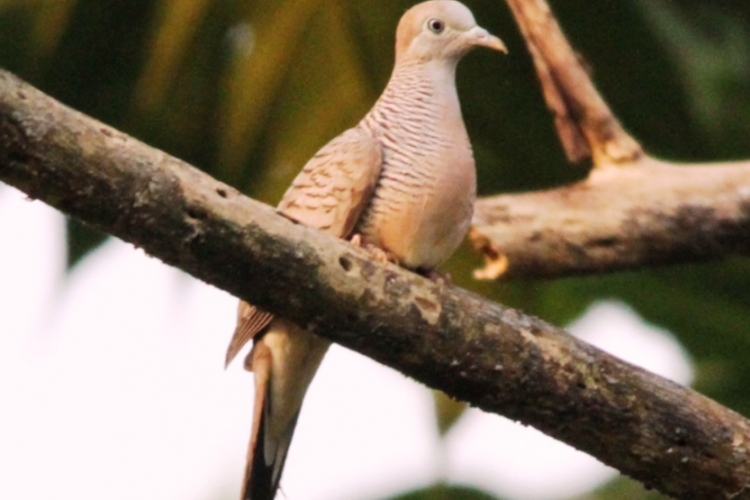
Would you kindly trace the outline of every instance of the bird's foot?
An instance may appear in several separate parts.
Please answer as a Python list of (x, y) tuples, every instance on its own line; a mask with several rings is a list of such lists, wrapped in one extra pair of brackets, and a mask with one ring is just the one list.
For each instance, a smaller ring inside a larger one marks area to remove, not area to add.
[(354, 233), (349, 240), (349, 242), (353, 245), (357, 247), (362, 247), (362, 235), (359, 233)]
[(361, 234), (357, 233), (352, 236), (349, 241), (353, 245), (362, 248), (367, 251), (380, 263), (393, 263), (400, 266), (400, 264), (398, 257), (390, 251), (383, 249), (371, 243), (363, 242)]
[(400, 265), (399, 259), (396, 255), (389, 251), (372, 244), (366, 243), (362, 246), (366, 250), (380, 263), (392, 263), (398, 265)]

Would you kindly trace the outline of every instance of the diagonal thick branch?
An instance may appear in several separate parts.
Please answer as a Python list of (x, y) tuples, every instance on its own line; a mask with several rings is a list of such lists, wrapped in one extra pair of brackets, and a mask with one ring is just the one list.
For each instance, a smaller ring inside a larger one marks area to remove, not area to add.
[(518, 23), (536, 67), (545, 100), (553, 116), (561, 142), (571, 161), (579, 161), (590, 156), (595, 167), (587, 179), (577, 184), (545, 192), (490, 197), (477, 202), (471, 237), (476, 249), (485, 255), (486, 267), (474, 273), (477, 278), (488, 279), (522, 277), (546, 278), (606, 272), (678, 263), (714, 260), (733, 254), (749, 254), (750, 248), (750, 162), (681, 165), (654, 159), (627, 133), (597, 90), (578, 56), (568, 42), (545, 0), (506, 0)]
[(144, 249), (161, 260), (277, 314), (283, 315), (326, 337), (482, 409), (519, 420), (592, 455), (653, 488), (682, 499), (750, 498), (750, 421), (691, 390), (630, 365), (577, 340), (560, 329), (457, 288), (441, 286), (396, 266), (378, 264), (367, 252), (278, 216), (272, 208), (250, 199), (187, 164), (66, 107), (5, 72), (0, 72), (0, 179), (65, 212)]

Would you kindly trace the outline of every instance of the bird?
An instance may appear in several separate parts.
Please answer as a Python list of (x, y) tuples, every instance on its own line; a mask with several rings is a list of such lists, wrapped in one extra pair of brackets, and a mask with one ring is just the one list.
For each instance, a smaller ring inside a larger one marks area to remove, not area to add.
[[(471, 11), (458, 1), (436, 0), (417, 4), (404, 13), (396, 29), (395, 65), (387, 85), (373, 107), (357, 125), (334, 138), (306, 163), (283, 197), (276, 210), (291, 220), (319, 229), (335, 237), (354, 241), (407, 268), (428, 276), (456, 250), (469, 229), (476, 192), (475, 160), (462, 116), (455, 81), (456, 66), (465, 54), (477, 46), (507, 52), (502, 40), (478, 26)], [(331, 342), (287, 320), (240, 300), (236, 327), (227, 352), (227, 366), (247, 342), (253, 339), (253, 346), (245, 361), (245, 368), (255, 373), (255, 397), (251, 435), (241, 500), (274, 500), (304, 396)]]

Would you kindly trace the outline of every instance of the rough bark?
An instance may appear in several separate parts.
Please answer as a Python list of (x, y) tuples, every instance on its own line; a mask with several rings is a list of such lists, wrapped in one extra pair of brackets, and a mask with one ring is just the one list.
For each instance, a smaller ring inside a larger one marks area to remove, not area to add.
[(277, 314), (284, 315), (318, 333), (482, 409), (519, 420), (592, 455), (649, 486), (677, 498), (692, 499), (750, 498), (750, 421), (691, 390), (630, 365), (577, 340), (560, 329), (457, 288), (440, 285), (398, 267), (376, 263), (367, 252), (278, 216), (272, 208), (250, 199), (188, 165), (62, 105), (10, 75), (0, 71), (0, 179), (61, 210), (144, 249), (165, 262)]

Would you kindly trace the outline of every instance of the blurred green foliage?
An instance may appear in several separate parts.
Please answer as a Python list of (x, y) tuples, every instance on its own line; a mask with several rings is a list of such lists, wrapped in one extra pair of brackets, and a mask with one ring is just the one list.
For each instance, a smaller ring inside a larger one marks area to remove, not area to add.
[(452, 486), (439, 484), (435, 486), (393, 497), (391, 500), (500, 500), (499, 498), (482, 491), (472, 488), (461, 486)]
[(609, 482), (604, 486), (589, 494), (569, 500), (667, 500), (668, 497), (662, 495), (655, 491), (646, 489), (639, 483), (627, 477), (621, 477)]
[[(0, 0), (0, 64), (67, 104), (189, 162), (261, 200), (275, 204), (300, 167), (325, 142), (354, 123), (369, 109), (388, 79), (392, 63), (395, 24), (411, 1), (345, 0)], [(750, 158), (750, 2), (686, 0), (557, 0), (551, 4), (569, 37), (591, 67), (594, 80), (628, 130), (656, 156), (683, 161)], [(742, 413), (750, 415), (750, 315), (750, 261), (736, 257), (723, 262), (546, 282), (475, 283), (469, 275), (480, 259), (465, 246), (446, 267), (458, 284), (557, 324), (566, 324), (597, 298), (620, 298), (651, 322), (671, 329), (686, 346), (697, 365), (697, 389)], [(543, 102), (529, 56), (507, 7), (499, 0), (466, 0), (481, 25), (504, 38), (511, 52), (507, 57), (480, 50), (463, 61), (458, 76), (459, 93), (478, 164), (481, 194), (542, 189), (584, 178), (588, 167), (567, 164)], [(104, 236), (71, 221), (68, 254), (72, 265)], [(445, 432), (462, 409), (438, 398), (440, 431)], [(587, 498), (656, 498), (650, 493), (617, 494), (619, 482)], [(428, 490), (401, 498), (444, 498)], [(450, 498), (484, 498), (478, 491)]]

